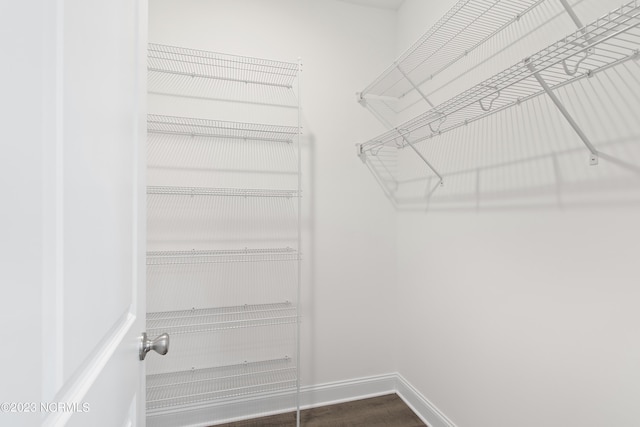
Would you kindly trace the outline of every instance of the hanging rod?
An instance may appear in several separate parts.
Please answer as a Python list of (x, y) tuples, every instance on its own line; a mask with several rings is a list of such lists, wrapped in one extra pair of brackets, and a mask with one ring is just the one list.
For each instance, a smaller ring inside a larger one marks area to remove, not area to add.
[(183, 117), (148, 114), (147, 119), (147, 131), (151, 133), (223, 139), (233, 139), (259, 141), (279, 142), (292, 143), (298, 134), (298, 128), (291, 126), (283, 126), (249, 123), (222, 121)]
[(536, 75), (542, 77), (551, 91), (632, 59), (640, 59), (640, 8), (637, 0), (635, 0), (607, 14), (572, 34), (521, 62), (473, 87), (455, 97), (397, 127), (403, 129), (404, 139), (393, 129), (360, 145), (360, 151), (365, 154), (369, 153), (374, 154), (379, 147), (384, 146), (403, 148), (407, 146), (406, 137), (413, 144), (436, 137), (444, 133), (524, 102), (547, 92), (540, 85)]

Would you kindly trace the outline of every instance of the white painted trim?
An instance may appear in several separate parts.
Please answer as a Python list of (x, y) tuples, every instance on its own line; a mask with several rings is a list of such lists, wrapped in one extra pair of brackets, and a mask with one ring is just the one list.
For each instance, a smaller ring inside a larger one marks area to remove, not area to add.
[[(421, 394), (403, 377), (397, 373), (387, 374), (301, 387), (300, 392), (300, 400), (301, 410), (395, 393), (430, 427), (457, 427), (454, 423), (448, 418), (431, 402)], [(214, 404), (188, 407), (177, 410), (158, 411), (147, 417), (147, 427), (201, 427), (231, 422), (243, 419), (273, 415), (281, 413), (294, 411), (295, 396), (293, 391), (268, 393), (251, 398), (230, 399)]]
[[(72, 377), (65, 384), (52, 400), (54, 402), (82, 402), (84, 398), (106, 365), (109, 361), (128, 332), (135, 323), (136, 317), (127, 311), (118, 320), (111, 329), (100, 342), (89, 358), (85, 361)], [(58, 412), (50, 412), (42, 422), (42, 427), (49, 427), (65, 425), (73, 414), (71, 411), (62, 411)]]
[(389, 394), (395, 392), (396, 374), (386, 374), (384, 375), (373, 376), (312, 386), (307, 386), (301, 387), (300, 394), (300, 401), (301, 409), (306, 409), (373, 397)]
[[(152, 415), (147, 417), (147, 427), (174, 427), (178, 426), (193, 427), (200, 427), (231, 422), (243, 419), (273, 415), (281, 413), (295, 411), (295, 391), (267, 393), (251, 398), (230, 399), (218, 403), (169, 411), (156, 412)], [(300, 404), (302, 409), (322, 406), (389, 394), (395, 392), (396, 374), (387, 374), (311, 386), (301, 386), (300, 391)]]
[(65, 117), (64, 95), (65, 91), (64, 46), (64, 32), (65, 0), (56, 0), (56, 96), (55, 100), (56, 134), (55, 154), (56, 158), (55, 201), (55, 246), (56, 271), (55, 300), (55, 330), (56, 338), (55, 357), (55, 388), (58, 392), (63, 386), (65, 373), (64, 368), (64, 321), (65, 309), (64, 305), (65, 275), (64, 267), (65, 259), (64, 233), (65, 229), (64, 178), (64, 159), (65, 137), (64, 121)]
[(457, 427), (453, 421), (452, 421), (430, 401), (425, 397), (416, 389), (400, 374), (396, 374), (396, 384), (395, 391), (400, 397), (413, 411), (425, 423), (430, 427)]
[[(133, 292), (131, 312), (137, 316), (138, 325), (141, 332), (146, 324), (146, 301), (147, 297), (146, 276), (147, 215), (146, 181), (147, 169), (147, 77), (148, 15), (148, 0), (136, 0), (134, 5), (137, 30), (135, 41), (136, 45), (136, 72), (134, 93), (136, 118), (134, 119), (133, 150), (134, 165), (133, 176), (133, 216), (134, 220), (133, 257)], [(146, 418), (146, 377), (145, 364), (140, 362), (138, 373), (138, 389), (136, 393), (135, 412), (132, 417), (134, 426), (144, 427)]]
[(61, 41), (63, 36), (63, 9), (62, 0), (47, 2), (43, 29), (46, 53), (43, 58), (42, 77), (43, 96), (42, 109), (43, 126), (42, 141), (42, 186), (43, 190), (42, 209), (42, 230), (43, 234), (42, 255), (42, 297), (40, 302), (42, 313), (42, 348), (47, 350), (47, 357), (42, 357), (42, 380), (41, 401), (46, 402), (51, 400), (63, 383), (63, 296), (64, 284), (62, 254), (63, 222), (60, 218), (64, 200), (62, 191), (63, 181), (63, 157), (61, 153), (63, 148), (63, 113), (62, 109), (63, 81), (61, 74), (63, 70), (63, 45)]

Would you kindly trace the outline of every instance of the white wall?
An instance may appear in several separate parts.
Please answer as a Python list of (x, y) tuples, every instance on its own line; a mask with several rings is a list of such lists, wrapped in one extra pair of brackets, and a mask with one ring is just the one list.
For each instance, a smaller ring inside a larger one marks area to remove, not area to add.
[[(437, 190), (428, 210), (398, 214), (398, 310), (400, 321), (395, 328), (407, 332), (398, 337), (397, 369), (404, 377), (460, 427), (597, 426), (640, 426), (640, 411), (636, 402), (640, 393), (640, 342), (637, 338), (639, 321), (640, 273), (636, 265), (640, 248), (640, 124), (635, 116), (640, 109), (640, 64), (633, 61), (558, 91), (560, 97), (602, 153), (599, 167), (588, 166), (588, 152), (544, 96), (440, 138), (440, 142), (419, 147), (445, 175), (445, 188)], [(537, 29), (500, 55), (441, 91), (438, 103), (575, 30), (556, 1), (547, 1), (522, 24)], [(407, 0), (398, 13), (398, 47), (402, 51), (455, 2)], [(585, 23), (619, 6), (619, 1), (581, 0), (575, 10)], [(446, 178), (465, 167), (472, 171), (466, 180)], [(494, 41), (476, 57), (487, 55), (509, 39)], [(506, 32), (513, 37), (520, 32), (516, 27)]]
[(355, 155), (354, 144), (363, 140), (370, 131), (381, 131), (377, 122), (355, 102), (355, 92), (388, 64), (395, 51), (395, 12), (368, 8), (331, 0), (273, 0), (268, 2), (257, 0), (155, 0), (150, 3), (150, 42), (288, 61), (303, 60), (302, 103), (305, 160), (304, 174), (305, 234), (303, 300), (302, 385), (317, 384), (391, 372), (393, 368), (393, 348), (387, 344), (394, 332), (391, 298), (395, 276), (395, 214)]
[[(597, 167), (587, 166), (587, 151), (544, 96), (439, 138), (435, 144), (419, 146), (445, 174), (446, 186), (435, 193), (428, 210), (394, 214), (379, 188), (354, 155), (353, 144), (374, 136), (382, 129), (355, 101), (353, 93), (366, 85), (455, 2), (406, 0), (397, 14), (328, 0), (216, 1), (155, 0), (151, 5), (150, 41), (290, 61), (299, 55), (304, 59), (303, 108), (307, 162), (305, 171), (306, 239), (303, 340), (303, 384), (317, 384), (397, 371), (459, 426), (632, 426), (640, 424), (640, 414), (633, 398), (640, 395), (640, 347), (636, 335), (639, 273), (633, 264), (640, 250), (640, 145), (640, 124), (634, 116), (640, 107), (638, 63), (633, 61), (557, 92), (604, 156)], [(550, 0), (433, 83), (433, 90), (455, 75), (460, 77), (435, 92), (432, 101), (441, 102), (575, 30), (557, 1)], [(580, 0), (575, 10), (585, 23), (618, 6), (616, 1)], [(461, 178), (451, 178), (463, 168), (472, 171)]]

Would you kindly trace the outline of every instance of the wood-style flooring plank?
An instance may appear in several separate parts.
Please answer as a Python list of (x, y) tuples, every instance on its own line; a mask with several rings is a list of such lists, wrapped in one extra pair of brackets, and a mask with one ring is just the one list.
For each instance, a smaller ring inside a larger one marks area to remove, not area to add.
[[(427, 427), (395, 393), (384, 396), (309, 409), (301, 412), (301, 427)], [(225, 424), (215, 427), (295, 427), (295, 412), (278, 415)]]

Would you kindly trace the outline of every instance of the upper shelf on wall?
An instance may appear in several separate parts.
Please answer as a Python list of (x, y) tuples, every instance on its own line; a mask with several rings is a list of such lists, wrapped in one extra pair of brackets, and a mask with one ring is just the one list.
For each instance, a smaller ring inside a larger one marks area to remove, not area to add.
[(296, 109), (298, 105), (297, 94), (297, 85), (301, 64), (252, 57), (232, 55), (214, 52), (150, 43), (148, 47), (147, 67), (148, 73), (148, 80), (147, 84), (149, 93), (199, 99), (248, 103), (266, 106), (286, 107)]
[(519, 63), (397, 127), (359, 146), (359, 153), (363, 156), (376, 153), (383, 146), (401, 148), (429, 139), (545, 93), (553, 95), (552, 90), (599, 72), (628, 60), (640, 58), (640, 6), (637, 0), (615, 10)]
[(148, 46), (148, 67), (149, 71), (185, 76), (230, 81), (234, 82), (291, 88), (297, 76), (299, 65), (295, 63), (290, 63), (250, 57), (232, 55), (151, 43)]
[(361, 100), (371, 95), (399, 99), (416, 90), (420, 92), (420, 86), (482, 44), (545, 0), (459, 0), (445, 15), (391, 65), (360, 93)]

